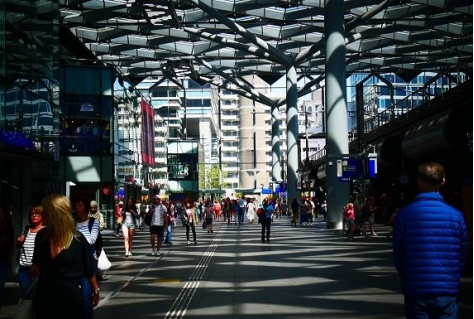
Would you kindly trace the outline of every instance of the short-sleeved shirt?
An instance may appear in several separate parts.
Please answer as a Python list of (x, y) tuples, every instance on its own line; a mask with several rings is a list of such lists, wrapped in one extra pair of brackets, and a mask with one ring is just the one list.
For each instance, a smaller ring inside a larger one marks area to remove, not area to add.
[(162, 226), (164, 225), (165, 215), (167, 212), (167, 207), (162, 204), (158, 204), (160, 205), (153, 205), (154, 209), (154, 212), (152, 218), (151, 225), (158, 226)]

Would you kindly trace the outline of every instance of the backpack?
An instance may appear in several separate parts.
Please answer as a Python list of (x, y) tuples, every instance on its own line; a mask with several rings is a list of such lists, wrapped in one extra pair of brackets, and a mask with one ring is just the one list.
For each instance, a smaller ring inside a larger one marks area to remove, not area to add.
[[(98, 235), (96, 241), (91, 247), (95, 248), (97, 256), (97, 257), (100, 256), (101, 253), (103, 248), (103, 241), (100, 230), (99, 229)], [(91, 217), (89, 219), (88, 229), (89, 227), (89, 233), (90, 231), (91, 233), (95, 218)]]
[(151, 226), (151, 224), (153, 213), (151, 214), (146, 213), (144, 220), (144, 222), (147, 226)]

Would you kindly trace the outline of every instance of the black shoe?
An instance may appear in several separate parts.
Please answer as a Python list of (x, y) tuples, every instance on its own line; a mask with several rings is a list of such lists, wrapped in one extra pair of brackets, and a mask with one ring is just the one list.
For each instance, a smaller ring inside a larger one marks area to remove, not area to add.
[(266, 240), (262, 239), (260, 240), (263, 242)]
[(197, 245), (197, 241), (194, 241), (194, 245)]

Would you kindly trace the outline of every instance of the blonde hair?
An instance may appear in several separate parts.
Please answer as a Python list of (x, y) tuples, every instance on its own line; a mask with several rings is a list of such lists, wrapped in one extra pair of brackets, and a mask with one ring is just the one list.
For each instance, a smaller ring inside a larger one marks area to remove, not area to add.
[(72, 208), (70, 200), (65, 196), (61, 194), (52, 194), (44, 197), (42, 201), (43, 210), (43, 222), (46, 227), (46, 232), (51, 241), (60, 247), (68, 249), (76, 233), (76, 224), (72, 214)]
[(352, 209), (354, 207), (353, 203), (348, 203), (346, 207), (348, 208), (346, 209)]

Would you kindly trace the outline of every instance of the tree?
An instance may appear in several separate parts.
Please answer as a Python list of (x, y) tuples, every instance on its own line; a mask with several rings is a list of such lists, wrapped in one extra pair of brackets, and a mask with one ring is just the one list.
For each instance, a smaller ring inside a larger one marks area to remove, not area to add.
[(228, 188), (231, 184), (222, 182), (227, 178), (227, 173), (220, 170), (219, 164), (212, 164), (210, 168), (207, 170), (204, 164), (199, 164), (199, 189), (221, 189)]

